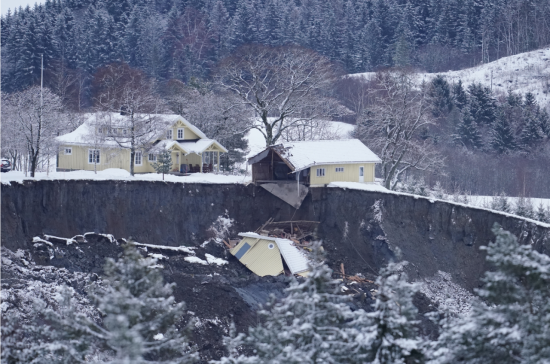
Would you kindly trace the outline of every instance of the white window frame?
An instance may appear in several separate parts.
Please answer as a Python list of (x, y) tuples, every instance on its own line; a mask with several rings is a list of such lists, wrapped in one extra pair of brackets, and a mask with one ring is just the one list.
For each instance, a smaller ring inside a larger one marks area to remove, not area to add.
[[(139, 166), (143, 165), (143, 156), (141, 151), (136, 151), (134, 155), (134, 164), (135, 166)], [(139, 160), (139, 164), (138, 162)]]
[(149, 153), (148, 156), (148, 161), (151, 162), (155, 162), (157, 161), (157, 157), (156, 154), (152, 153)]
[[(88, 149), (88, 164), (100, 164), (101, 158), (100, 149)], [(96, 151), (97, 153), (97, 154), (95, 153)], [(97, 163), (96, 161), (97, 158)], [(93, 156), (92, 154), (93, 152)]]
[(318, 177), (325, 177), (326, 173), (325, 168), (317, 168), (316, 175)]
[(64, 154), (67, 155), (72, 155), (72, 147), (64, 147)]
[(344, 167), (335, 167), (335, 172), (340, 173), (344, 172)]
[[(177, 138), (175, 139), (179, 140), (183, 140), (184, 138), (185, 133), (184, 132), (185, 129), (183, 128), (178, 128), (177, 131)], [(181, 132), (181, 137), (180, 135)]]
[(166, 135), (166, 139), (171, 140), (173, 139), (173, 131), (172, 129), (168, 129)]

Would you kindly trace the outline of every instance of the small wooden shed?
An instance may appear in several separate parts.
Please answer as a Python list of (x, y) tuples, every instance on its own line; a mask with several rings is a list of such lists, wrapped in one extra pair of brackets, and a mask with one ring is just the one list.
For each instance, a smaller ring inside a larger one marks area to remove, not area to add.
[(265, 236), (250, 232), (238, 234), (243, 238), (235, 247), (230, 250), (230, 253), (257, 275), (262, 277), (268, 275), (275, 276), (284, 273), (284, 268), (283, 259), (292, 274), (303, 274), (308, 271), (308, 260), (304, 253), (298, 248), (294, 246), (291, 240)]

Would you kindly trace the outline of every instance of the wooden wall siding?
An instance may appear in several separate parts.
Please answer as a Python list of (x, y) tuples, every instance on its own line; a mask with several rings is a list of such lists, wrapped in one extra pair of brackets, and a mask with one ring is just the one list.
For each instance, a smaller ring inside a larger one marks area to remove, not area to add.
[(199, 139), (201, 138), (197, 135), (190, 129), (186, 127), (184, 133), (184, 139), (186, 140)]
[[(57, 167), (61, 169), (82, 170), (94, 170), (94, 164), (88, 164), (88, 149), (94, 149), (86, 146), (61, 146), (59, 152), (59, 162)], [(127, 149), (111, 148), (100, 149), (100, 163), (96, 165), (98, 171), (112, 168), (118, 168), (130, 171), (130, 151)], [(148, 157), (148, 153), (142, 153), (142, 165), (135, 165), (134, 168), (135, 173), (154, 173), (155, 171), (152, 165), (155, 162), (149, 162)], [(65, 155), (64, 150), (69, 147), (72, 148), (72, 155)], [(175, 155), (173, 154), (174, 168), (175, 166)]]
[[(93, 149), (86, 146), (61, 146), (59, 150), (59, 161), (57, 167), (61, 169), (80, 170), (94, 170), (94, 164), (88, 164), (88, 150)], [(107, 149), (100, 149), (100, 163), (96, 165), (98, 171), (110, 168), (119, 168), (130, 171), (130, 151), (127, 149), (121, 149), (117, 148)], [(191, 154), (185, 155), (181, 152), (172, 151), (172, 166), (171, 171), (180, 170), (180, 166), (177, 163), (176, 153), (180, 153), (179, 164), (192, 164), (193, 166), (201, 164), (201, 156), (196, 154)], [(149, 162), (148, 157), (148, 153), (143, 153), (142, 158), (142, 165), (134, 165), (134, 169), (135, 173), (155, 173), (153, 165), (153, 161)], [(64, 153), (65, 148), (72, 148), (72, 155), (66, 155)]]
[[(59, 150), (59, 159), (58, 168), (77, 170), (94, 170), (94, 164), (88, 164), (88, 150), (93, 148), (86, 146), (76, 146), (61, 146)], [(96, 166), (98, 171), (110, 168), (121, 168), (129, 171), (129, 150), (114, 148), (110, 149), (104, 148), (100, 150), (100, 163)], [(72, 148), (72, 154), (66, 156), (64, 152), (65, 148)]]
[(271, 180), (271, 164), (264, 161), (260, 162), (252, 165), (252, 173), (253, 181), (264, 180)]
[[(353, 182), (359, 182), (359, 167), (364, 165), (364, 182), (374, 182), (374, 163), (366, 163), (362, 164), (353, 164), (331, 165), (321, 165), (310, 167), (310, 185), (324, 185), (329, 183), (338, 181)], [(325, 168), (325, 177), (317, 177), (317, 168)], [(344, 168), (344, 172), (336, 172), (337, 167)]]
[[(171, 128), (172, 130), (172, 140), (177, 140), (177, 131), (180, 127), (184, 129), (184, 140), (192, 140), (199, 139), (201, 138), (192, 131), (192, 130), (187, 127), (183, 126), (178, 126), (177, 124)], [(161, 138), (162, 139), (166, 139), (166, 132), (168, 131), (165, 131)]]

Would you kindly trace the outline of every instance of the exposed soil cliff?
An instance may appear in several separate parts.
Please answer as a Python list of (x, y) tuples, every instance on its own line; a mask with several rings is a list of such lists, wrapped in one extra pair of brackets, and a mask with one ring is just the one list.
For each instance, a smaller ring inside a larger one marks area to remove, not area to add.
[[(221, 338), (233, 320), (240, 331), (256, 322), (255, 309), (272, 294), (281, 294), (288, 280), (284, 277), (259, 278), (244, 267), (219, 244), (212, 242), (204, 244), (217, 234), (219, 216), (231, 219), (230, 235), (253, 230), (272, 217), (276, 220), (320, 220), (318, 233), (328, 254), (328, 264), (336, 269), (343, 263), (348, 274), (360, 273), (370, 278), (400, 250), (402, 259), (409, 261), (409, 276), (415, 280), (429, 281), (435, 277), (443, 277), (447, 280), (471, 292), (480, 283), (479, 278), (487, 268), (484, 253), (478, 248), (493, 239), (491, 228), (495, 222), (519, 236), (522, 242), (533, 244), (537, 250), (547, 253), (550, 240), (550, 229), (525, 220), (474, 208), (409, 196), (335, 188), (314, 188), (297, 210), (255, 185), (219, 185), (152, 182), (92, 181), (38, 181), (2, 186), (2, 245), (13, 251), (20, 249), (28, 250), (37, 264), (64, 268), (71, 272), (100, 273), (105, 257), (117, 257), (121, 251), (120, 244), (98, 235), (89, 235), (86, 243), (66, 245), (62, 240), (50, 246), (32, 243), (32, 237), (47, 234), (68, 238), (88, 232), (109, 233), (118, 238), (132, 237), (135, 241), (154, 245), (195, 247), (194, 255), (205, 262), (207, 254), (227, 260), (229, 264), (197, 264), (185, 259), (189, 254), (149, 248), (148, 252), (161, 253), (169, 259), (162, 260), (166, 280), (177, 283), (176, 299), (186, 301), (189, 310), (200, 319), (195, 334), (203, 359), (216, 358), (222, 353)], [(368, 289), (354, 300), (355, 305), (368, 309), (372, 299)], [(422, 312), (433, 309), (432, 302), (419, 295), (416, 301)], [(427, 335), (432, 328), (424, 325)]]

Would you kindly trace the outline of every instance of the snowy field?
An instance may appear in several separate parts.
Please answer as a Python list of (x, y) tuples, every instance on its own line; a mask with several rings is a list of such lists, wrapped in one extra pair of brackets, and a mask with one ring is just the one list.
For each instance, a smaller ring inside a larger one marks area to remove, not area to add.
[[(452, 83), (461, 80), (465, 87), (472, 83), (481, 83), (487, 87), (491, 87), (491, 73), (492, 75), (492, 87), (496, 94), (505, 94), (510, 90), (524, 94), (528, 92), (532, 92), (541, 106), (545, 106), (550, 104), (550, 48), (546, 48), (502, 58), (498, 60), (463, 70), (438, 73), (417, 73), (419, 83), (424, 80), (428, 81), (439, 74), (445, 76), (448, 82)], [(375, 73), (369, 72), (367, 73), (359, 73), (351, 76), (371, 78)]]
[[(36, 172), (35, 180), (108, 180), (131, 181), (162, 181), (162, 175), (154, 173), (142, 174), (136, 174), (133, 178), (129, 172), (121, 169), (107, 169), (102, 171), (98, 171), (96, 175), (93, 171), (52, 172), (49, 175), (45, 172)], [(178, 176), (165, 174), (165, 182), (194, 183), (208, 183), (223, 184), (246, 183), (250, 182), (250, 177), (246, 176), (239, 176), (208, 173), (196, 173), (189, 176)], [(11, 171), (6, 173), (2, 173), (0, 177), (2, 184), (8, 184), (12, 182), (21, 182), (24, 180), (33, 180), (31, 177), (25, 177), (24, 173), (20, 171)]]

